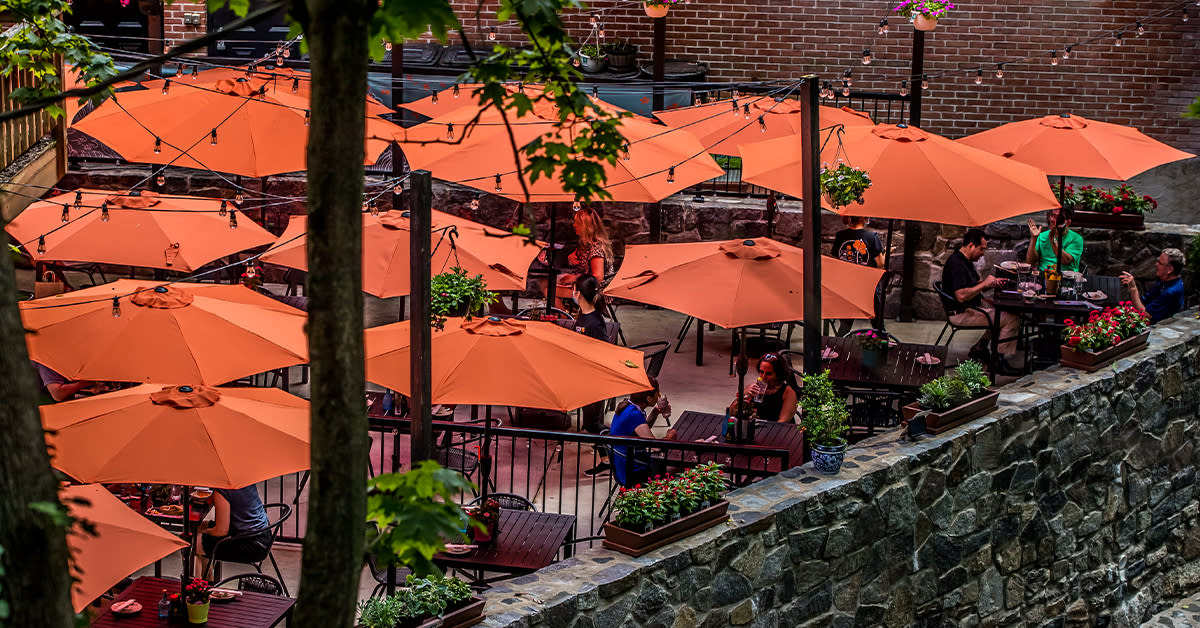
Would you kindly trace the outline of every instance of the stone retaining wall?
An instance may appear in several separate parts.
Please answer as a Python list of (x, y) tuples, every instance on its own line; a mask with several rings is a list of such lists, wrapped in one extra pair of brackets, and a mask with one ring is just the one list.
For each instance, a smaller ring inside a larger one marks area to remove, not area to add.
[(840, 476), (819, 476), (807, 465), (731, 493), (731, 521), (636, 559), (599, 548), (489, 590), (486, 627), (533, 626), (582, 628), (727, 626), (783, 627), (810, 626), (1134, 626), (1200, 585), (1200, 508), (1196, 488), (1196, 452), (1200, 442), (1200, 324), (1189, 311), (1186, 318), (1156, 328), (1147, 350), (1094, 374), (1055, 368), (1003, 387), (1000, 408), (987, 417), (914, 443), (883, 434), (852, 449)]

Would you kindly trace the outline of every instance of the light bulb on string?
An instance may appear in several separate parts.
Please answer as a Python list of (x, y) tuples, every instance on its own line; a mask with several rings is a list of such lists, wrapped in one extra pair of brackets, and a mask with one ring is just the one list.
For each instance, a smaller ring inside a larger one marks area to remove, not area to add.
[(629, 142), (624, 142), (622, 149), (622, 158), (627, 161), (631, 159), (631, 156), (629, 151), (630, 147)]
[(77, 191), (74, 201), (74, 208), (77, 212), (80, 210), (82, 203), (82, 198), (83, 196), (81, 191)]
[(447, 140), (454, 140), (454, 127), (453, 123), (447, 123)]
[(213, 128), (210, 133), (210, 145), (217, 146), (217, 132), (215, 128)]
[(698, 106), (701, 104), (701, 100), (699, 95), (698, 94), (694, 94), (693, 99), (693, 106)]
[(489, 27), (488, 36), (488, 41), (495, 41), (497, 36), (497, 30), (495, 26)]
[(113, 297), (112, 303), (111, 314), (113, 318), (121, 318), (121, 310), (120, 308), (119, 297)]
[(285, 59), (286, 58), (290, 57), (291, 49), (290, 51), (290, 46), (284, 46), (282, 51), (282, 55)]
[(400, 196), (403, 192), (403, 187), (402, 183), (398, 183), (392, 187), (392, 191), (395, 196)]
[(877, 35), (886, 35), (890, 29), (887, 17), (880, 20), (877, 30)]
[(198, 79), (199, 74), (200, 70), (198, 65), (193, 65), (192, 68), (191, 79), (194, 80)]
[(110, 218), (107, 201), (103, 201), (101, 207), (101, 222), (108, 222)]
[(452, 95), (454, 98), (458, 98), (460, 91), (460, 87), (457, 83), (453, 85), (452, 90)]
[(1142, 36), (1145, 34), (1146, 30), (1143, 24), (1139, 21), (1136, 21), (1136, 32), (1137, 36)]
[(306, 110), (305, 113), (304, 120), (304, 124), (306, 127), (310, 126), (311, 120), (311, 114), (310, 110)]
[(578, 57), (574, 57), (573, 56), (572, 61), (573, 66), (578, 67), (580, 66), (580, 61)]
[(240, 189), (235, 195), (234, 199), (234, 203), (239, 206), (241, 206), (245, 199), (243, 192)]
[(431, 90), (431, 102), (434, 104), (438, 104), (439, 100), (438, 92), (435, 90)]
[(386, 52), (390, 52), (392, 49), (392, 43), (389, 41), (385, 41), (384, 44), (384, 48)]
[(861, 59), (862, 65), (869, 65), (872, 60), (872, 55), (869, 49), (864, 49), (862, 53)]
[(495, 177), (495, 181), (494, 190), (498, 193), (502, 191), (501, 180), (501, 175), (496, 173)]
[(579, 200), (575, 200), (572, 206), (572, 210), (576, 212), (580, 211), (582, 209), (582, 205), (580, 201)]
[(299, 78), (294, 78), (292, 84), (291, 89), (291, 93), (296, 94), (299, 89), (300, 82)]
[(594, 99), (598, 99), (599, 95), (598, 86), (593, 86), (591, 92), (592, 98)]
[(996, 78), (1003, 79), (1004, 77), (1003, 63), (998, 63), (996, 71)]
[(157, 137), (156, 136), (153, 151), (156, 154), (160, 154), (162, 150), (162, 142), (161, 138)]
[(841, 95), (844, 97), (850, 97), (850, 84), (844, 81), (841, 90)]
[(981, 69), (979, 69), (974, 80), (974, 84), (978, 85), (982, 84), (983, 80), (983, 74)]
[(218, 211), (220, 217), (225, 217), (228, 213), (228, 203), (226, 199), (222, 199), (220, 204), (219, 213)]
[(1122, 33), (1118, 32), (1116, 35), (1115, 44), (1115, 46), (1120, 47), (1123, 45), (1123, 37)]
[(166, 181), (164, 175), (160, 173), (160, 174), (157, 175), (156, 180), (156, 184), (160, 187), (164, 186)]
[(1065, 61), (1070, 59), (1072, 52), (1072, 46), (1067, 45), (1064, 49), (1062, 56), (1062, 60)]
[(237, 218), (237, 210), (235, 209), (229, 212), (229, 229), (235, 229), (238, 227)]
[(760, 132), (765, 133), (767, 129), (766, 128), (765, 117), (760, 115), (758, 118), (758, 122), (760, 130)]
[(908, 80), (902, 80), (900, 86), (899, 95), (903, 97), (908, 95)]
[(1060, 60), (1058, 51), (1054, 50), (1051, 54), (1051, 58), (1050, 63), (1053, 66), (1057, 66)]
[(600, 39), (604, 39), (606, 35), (606, 33), (604, 23), (600, 23), (599, 26), (598, 32), (598, 36)]
[(843, 79), (846, 86), (852, 86), (853, 82), (852, 77), (852, 69), (846, 69), (843, 74)]
[(675, 182), (675, 167), (671, 166), (668, 170), (667, 184), (668, 183), (670, 184)]
[(929, 79), (927, 74), (922, 74), (922, 78), (921, 85), (922, 90), (928, 90), (930, 85)]
[(1185, 6), (1182, 10), (1182, 14), (1181, 16), (1182, 22), (1186, 23), (1189, 21), (1190, 17), (1189, 13), (1186, 7)]
[(171, 79), (168, 78), (164, 80), (162, 91), (162, 95), (168, 95), (171, 82)]
[(282, 54), (275, 56), (275, 68), (284, 68), (284, 60)]
[(38, 240), (37, 249), (37, 253), (40, 255), (46, 253), (46, 248), (45, 235), (40, 235)]
[(749, 120), (751, 116), (750, 106), (747, 104), (743, 106), (743, 119)]
[(478, 197), (471, 199), (468, 205), (471, 210), (479, 210), (480, 202)]
[(594, 13), (594, 12), (590, 14), (589, 18), (589, 22), (592, 26), (593, 25), (597, 24), (598, 21), (596, 13)]
[(734, 115), (738, 115), (739, 113), (739, 107), (737, 102), (736, 97), (731, 101), (732, 109)]
[(380, 216), (380, 210), (376, 201), (372, 199), (367, 204), (368, 209), (372, 216)]
[(732, 92), (732, 99), (736, 99), (740, 97), (740, 92), (738, 88), (736, 87), (735, 86)]

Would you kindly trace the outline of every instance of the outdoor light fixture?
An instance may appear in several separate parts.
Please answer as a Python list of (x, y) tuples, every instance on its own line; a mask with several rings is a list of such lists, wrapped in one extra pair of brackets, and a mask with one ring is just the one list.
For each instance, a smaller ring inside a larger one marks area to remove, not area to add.
[(1051, 60), (1050, 62), (1052, 66), (1057, 66), (1060, 62), (1058, 51), (1054, 50), (1051, 54)]
[(198, 77), (200, 71), (198, 65), (193, 65), (192, 68), (191, 79), (195, 81)]
[(385, 40), (384, 43), (384, 50), (390, 52), (392, 49), (392, 45), (390, 41)]
[(888, 33), (890, 29), (887, 17), (881, 19), (877, 31), (877, 35), (884, 35)]
[(622, 150), (623, 150), (623, 160), (629, 161), (631, 157), (629, 151), (630, 146), (628, 142), (624, 142)]
[(501, 181), (501, 175), (496, 173), (495, 178), (495, 187), (494, 185), (495, 192), (499, 192), (502, 190)]
[(298, 78), (294, 78), (292, 84), (290, 92), (294, 94), (298, 92), (300, 82)]
[(982, 69), (978, 69), (974, 82), (977, 86), (978, 85), (982, 84), (983, 80), (983, 76)]
[(438, 104), (439, 99), (438, 92), (435, 90), (431, 90), (431, 102), (434, 104)]
[(160, 187), (164, 186), (165, 184), (165, 176), (162, 174), (158, 174), (156, 178), (156, 184)]
[(675, 183), (675, 167), (671, 166), (668, 171), (667, 183)]
[(276, 68), (280, 68), (284, 67), (284, 60), (282, 54), (276, 56), (275, 60), (275, 64)]
[(282, 55), (285, 59), (286, 58), (290, 57), (290, 46), (284, 46), (282, 49)]
[(82, 202), (82, 192), (77, 191), (74, 201), (74, 209), (79, 212)]
[(63, 204), (63, 210), (61, 216), (61, 222), (65, 223), (69, 222), (70, 218), (69, 211), (69, 205)]
[(1118, 32), (1116, 35), (1116, 39), (1115, 44), (1118, 48), (1119, 47), (1123, 45), (1123, 37), (1122, 33)]
[(735, 100), (736, 99), (740, 96), (740, 92), (738, 88), (736, 87), (735, 86), (732, 92), (732, 96)]
[(472, 199), (469, 203), (469, 207), (471, 210), (475, 210), (479, 209), (480, 201), (478, 197)]
[(925, 90), (929, 89), (929, 79), (927, 74), (922, 74), (921, 89)]
[(492, 41), (496, 41), (497, 30), (494, 26), (489, 28), (488, 36), (488, 40)]
[(215, 128), (213, 128), (210, 133), (210, 145), (217, 146), (217, 132)]
[(998, 63), (996, 71), (996, 78), (1003, 79), (1004, 77), (1003, 63)]
[(375, 200), (368, 200), (367, 206), (372, 216), (379, 216), (380, 212), (379, 208)]
[(393, 186), (392, 191), (395, 196), (400, 196), (403, 192), (403, 186), (402, 182)]
[(900, 86), (899, 92), (900, 96), (907, 96), (909, 91), (908, 88), (908, 80), (902, 80)]
[(598, 86), (593, 86), (592, 89), (592, 96), (595, 100), (599, 98), (598, 90)]
[(596, 13), (595, 14), (594, 12), (590, 14), (589, 21), (590, 24), (595, 25), (598, 21)]
[(846, 69), (843, 74), (844, 79), (844, 83), (848, 86), (852, 86), (853, 83), (852, 78), (852, 69)]
[(454, 127), (453, 123), (447, 123), (447, 140), (454, 140)]
[(1184, 23), (1188, 22), (1190, 18), (1190, 16), (1186, 7), (1185, 6), (1182, 10), (1182, 14), (1181, 18)]
[(868, 65), (872, 62), (872, 57), (871, 53), (869, 49), (864, 49), (862, 54), (861, 61), (863, 65)]
[(46, 253), (45, 235), (40, 235), (38, 240), (37, 251), (39, 255)]
[(605, 28), (603, 23), (599, 23), (598, 37), (602, 39), (605, 37)]
[(1065, 61), (1069, 59), (1071, 55), (1072, 51), (1072, 46), (1066, 46), (1062, 55), (1062, 60)]
[(161, 138), (157, 137), (156, 136), (153, 151), (156, 155), (161, 153), (162, 142)]
[(107, 201), (104, 201), (101, 206), (101, 222), (108, 222), (110, 217), (109, 214), (108, 205)]
[(760, 115), (758, 118), (758, 122), (760, 130), (760, 132), (765, 133), (766, 131), (766, 125), (764, 117)]
[(171, 82), (169, 78), (164, 80), (162, 91), (162, 95), (168, 95)]
[(310, 110), (305, 110), (304, 124), (306, 127), (310, 126), (311, 118), (311, 114)]
[(238, 227), (237, 220), (237, 212), (238, 211), (234, 210), (229, 212), (229, 225), (230, 229), (235, 229)]
[(235, 204), (239, 206), (243, 204), (244, 200), (244, 196), (243, 192), (239, 190), (235, 195), (234, 200)]
[(576, 200), (573, 203), (572, 207), (573, 211), (577, 212), (581, 210), (582, 209), (582, 205), (580, 201)]
[(580, 61), (577, 57), (573, 57), (572, 62), (573, 66), (578, 67), (580, 66)]
[(850, 94), (850, 84), (848, 81), (844, 81), (841, 91), (841, 95), (844, 97), (848, 97)]
[(452, 94), (454, 98), (458, 98), (460, 90), (459, 83), (458, 85), (457, 83), (453, 85), (452, 90)]
[(699, 94), (695, 94), (693, 97), (693, 104), (694, 106), (698, 106), (701, 104), (701, 100)]
[(219, 212), (219, 216), (223, 217), (227, 216), (228, 210), (228, 205), (226, 199), (222, 199), (220, 205)]
[(1137, 36), (1141, 36), (1145, 34), (1145, 29), (1143, 25), (1140, 21), (1136, 21), (1136, 32)]
[(120, 318), (121, 314), (120, 304), (119, 301), (119, 297), (113, 297), (112, 304), (112, 308), (111, 312), (113, 318)]
[(748, 104), (744, 105), (743, 106), (743, 115), (744, 119), (749, 120), (751, 115), (750, 109)]

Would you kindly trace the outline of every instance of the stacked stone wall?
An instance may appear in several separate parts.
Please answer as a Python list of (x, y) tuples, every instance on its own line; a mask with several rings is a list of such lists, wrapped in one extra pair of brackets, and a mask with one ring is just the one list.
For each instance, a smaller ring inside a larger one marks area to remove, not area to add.
[(728, 626), (787, 627), (1135, 626), (1200, 585), (1200, 510), (1196, 489), (1196, 453), (1200, 440), (1200, 322), (1189, 316), (1155, 329), (1149, 349), (1094, 374), (1056, 368), (1003, 387), (1000, 408), (987, 417), (941, 435), (907, 443), (885, 434), (852, 449), (840, 476), (819, 476), (807, 465), (731, 493), (731, 521), (636, 559), (598, 548), (489, 590), (486, 625), (579, 628)]

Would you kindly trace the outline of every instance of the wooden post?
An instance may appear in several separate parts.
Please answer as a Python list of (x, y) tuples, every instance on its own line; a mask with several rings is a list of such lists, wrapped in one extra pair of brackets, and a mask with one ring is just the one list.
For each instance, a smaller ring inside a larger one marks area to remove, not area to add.
[[(920, 235), (920, 226), (916, 221), (905, 220), (905, 238), (902, 262), (900, 309), (898, 318), (902, 322), (911, 322), (914, 318), (913, 302), (915, 291), (915, 254)], [(909, 124), (914, 127), (921, 127), (921, 118), (924, 41), (925, 32), (914, 28), (911, 69), (909, 82), (911, 87), (910, 96)]]
[(819, 173), (820, 156), (819, 93), (818, 79), (816, 75), (807, 75), (800, 89), (802, 162), (800, 175), (802, 183), (802, 202), (804, 231), (802, 237), (803, 258), (804, 338), (804, 373), (818, 373), (821, 366), (820, 356), (822, 323), (821, 286), (821, 219)]
[(653, 65), (652, 72), (653, 88), (652, 109), (659, 112), (665, 108), (662, 84), (664, 80), (665, 62), (666, 17), (654, 18), (653, 35)]
[(430, 257), (432, 194), (430, 171), (420, 170), (411, 172), (410, 241), (410, 349), (411, 385), (410, 406), (411, 428), (411, 450), (410, 463), (413, 468), (422, 460), (432, 459), (431, 392), (430, 275), (431, 269)]

